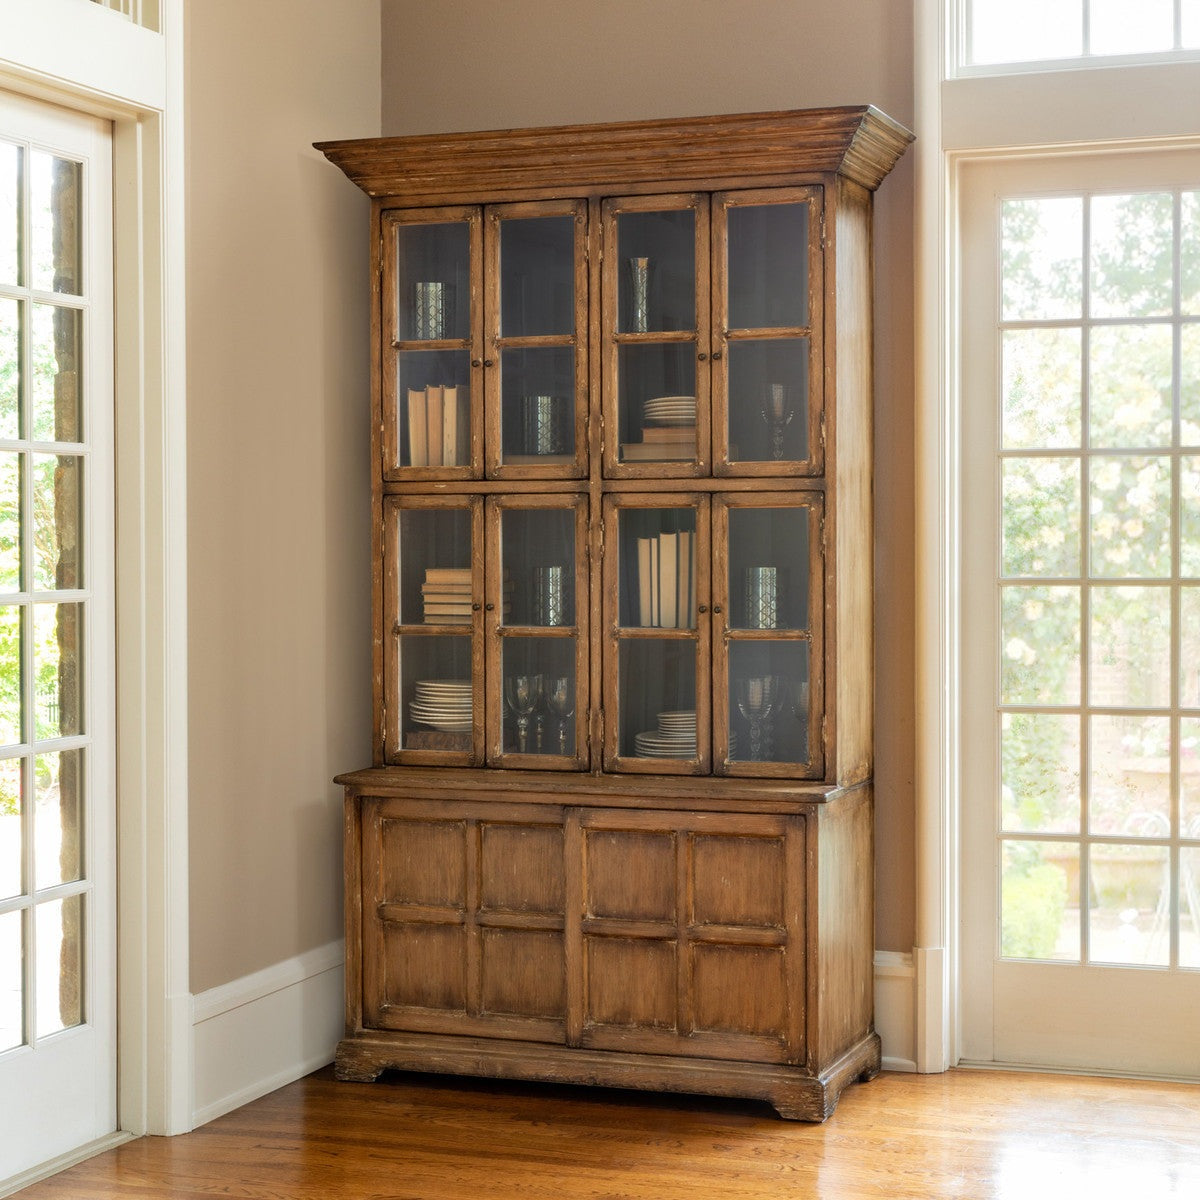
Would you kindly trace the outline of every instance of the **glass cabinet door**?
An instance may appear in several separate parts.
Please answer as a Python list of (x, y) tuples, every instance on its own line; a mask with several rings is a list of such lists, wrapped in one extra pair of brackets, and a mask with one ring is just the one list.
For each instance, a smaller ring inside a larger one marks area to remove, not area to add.
[(482, 251), (481, 218), (476, 208), (445, 209), (383, 214), (384, 336), (382, 340), (383, 466), (385, 479), (479, 477), (481, 410), (473, 401), (480, 385), (481, 359), (482, 298), (477, 278)]
[(714, 689), (714, 766), (718, 774), (820, 777), (824, 766), (821, 740), (823, 692), (822, 648), (823, 576), (821, 499), (818, 494), (740, 493), (714, 497), (714, 644), (718, 647)]
[(587, 206), (582, 200), (499, 206), (488, 209), (485, 226), (485, 256), (488, 287), (486, 309), (488, 355), (485, 360), (487, 472), (490, 477), (513, 478), (579, 477), (587, 473)]
[(605, 474), (611, 477), (685, 477), (709, 473), (708, 349), (709, 335), (709, 256), (708, 205), (705, 197), (686, 195), (647, 197), (605, 201), (603, 212), (604, 267), (603, 282)]
[(714, 474), (723, 475), (819, 473), (822, 468), (820, 438), (822, 371), (820, 351), (821, 301), (820, 189), (809, 188), (721, 194), (713, 199), (713, 396)]
[(492, 498), (488, 509), (486, 626), (488, 631), (487, 680), (488, 763), (499, 766), (570, 770), (587, 768), (589, 693), (588, 660), (587, 495), (516, 495)]
[(482, 723), (474, 719), (484, 705), (482, 647), (484, 576), (482, 554), (483, 507), (480, 497), (389, 497), (385, 501), (384, 538), (384, 699), (383, 703), (384, 755), (387, 762), (469, 765), (483, 762)]
[(710, 759), (709, 642), (709, 512), (707, 498), (688, 494), (665, 496), (623, 494), (606, 497), (604, 570), (605, 624), (609, 643), (605, 645), (604, 712), (606, 769), (639, 772), (695, 774), (708, 772)]

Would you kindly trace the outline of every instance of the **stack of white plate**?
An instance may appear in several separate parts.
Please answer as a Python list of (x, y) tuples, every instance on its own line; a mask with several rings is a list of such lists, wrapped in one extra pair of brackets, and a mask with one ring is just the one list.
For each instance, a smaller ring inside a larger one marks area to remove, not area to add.
[(463, 732), (472, 730), (472, 684), (470, 680), (423, 680), (415, 683), (415, 698), (409, 707), (413, 721), (447, 732)]
[(644, 416), (646, 423), (660, 425), (694, 425), (696, 418), (696, 400), (694, 396), (666, 396), (646, 400), (644, 407)]
[[(696, 727), (696, 712), (692, 710), (663, 712), (657, 715), (657, 729), (636, 734), (634, 739), (637, 756), (657, 758), (692, 759), (697, 756)], [(730, 755), (734, 752), (736, 745), (736, 733), (730, 731)]]

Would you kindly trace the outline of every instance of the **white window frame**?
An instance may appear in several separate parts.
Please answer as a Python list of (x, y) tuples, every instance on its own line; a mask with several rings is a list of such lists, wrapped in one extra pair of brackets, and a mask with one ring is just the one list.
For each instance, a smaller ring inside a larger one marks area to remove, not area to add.
[(917, 827), (916, 1058), (918, 1071), (942, 1071), (958, 1062), (958, 854), (960, 663), (962, 649), (958, 621), (961, 453), (959, 421), (956, 226), (959, 169), (975, 158), (1200, 146), (1193, 98), (1200, 93), (1200, 57), (1155, 56), (1127, 66), (1099, 57), (1086, 66), (1073, 59), (1070, 70), (990, 71), (954, 76), (956, 64), (950, 33), (957, 31), (958, 0), (915, 0), (917, 177), (915, 225), (916, 241), (916, 649), (915, 709), (917, 716), (916, 823)]
[(183, 0), (152, 0), (142, 10), (163, 32), (124, 20), (85, 0), (0, 0), (0, 87), (113, 121), (116, 328), (115, 465), (119, 484), (116, 516), (118, 751), (118, 1124), (127, 1135), (179, 1133), (190, 1129), (192, 1096), (191, 1017), (188, 970), (186, 514), (183, 163)]

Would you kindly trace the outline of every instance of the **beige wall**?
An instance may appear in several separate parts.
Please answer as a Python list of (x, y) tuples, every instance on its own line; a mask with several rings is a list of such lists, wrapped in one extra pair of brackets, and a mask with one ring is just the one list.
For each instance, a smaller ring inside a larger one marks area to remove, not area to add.
[[(404, 134), (849, 104), (872, 103), (911, 127), (913, 112), (912, 0), (598, 0), (588, 4), (558, 0), (383, 0), (383, 133)], [(885, 182), (877, 198), (876, 477), (877, 513), (877, 947), (907, 951), (914, 944), (914, 868), (913, 593), (913, 168), (910, 154)]]
[(316, 150), (313, 140), (378, 134), (380, 103), (379, 0), (205, 0), (186, 5), (189, 635), (191, 986), (198, 993), (325, 943), (341, 934), (340, 808), (331, 775), (370, 762), (367, 202)]

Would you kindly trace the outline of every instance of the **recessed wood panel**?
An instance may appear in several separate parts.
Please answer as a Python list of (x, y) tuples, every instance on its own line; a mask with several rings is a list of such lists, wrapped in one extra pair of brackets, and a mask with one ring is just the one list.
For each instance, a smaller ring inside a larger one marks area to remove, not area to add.
[(411, 1006), (458, 1011), (466, 1011), (466, 933), (463, 927), (404, 923), (386, 925), (384, 932), (384, 1002), (390, 1006)]
[(784, 1038), (786, 1030), (786, 994), (783, 949), (777, 948), (708, 945), (695, 945), (692, 949), (691, 985), (693, 1018), (696, 1031), (746, 1034)]
[(591, 916), (636, 919), (674, 920), (676, 915), (676, 873), (674, 836), (669, 833), (639, 833), (620, 831), (588, 831), (585, 836), (585, 897), (587, 914)]
[(457, 821), (414, 821), (384, 820), (381, 829), (381, 864), (382, 902), (460, 908), (465, 906), (466, 853), (465, 824)]
[(692, 847), (693, 875), (693, 922), (697, 924), (739, 925), (785, 927), (784, 890), (785, 886), (784, 843), (782, 838), (767, 838), (696, 835)]
[(553, 1018), (562, 1019), (565, 1014), (565, 961), (562, 934), (554, 932), (487, 929), (482, 933), (482, 1011), (487, 1014)]
[(484, 910), (510, 912), (563, 913), (565, 892), (563, 838), (561, 826), (543, 826), (488, 823), (481, 828), (480, 908)]
[(623, 1025), (644, 1028), (673, 1029), (677, 1027), (677, 1001), (676, 943), (643, 939), (595, 937), (586, 940), (586, 1021), (591, 1024)]

